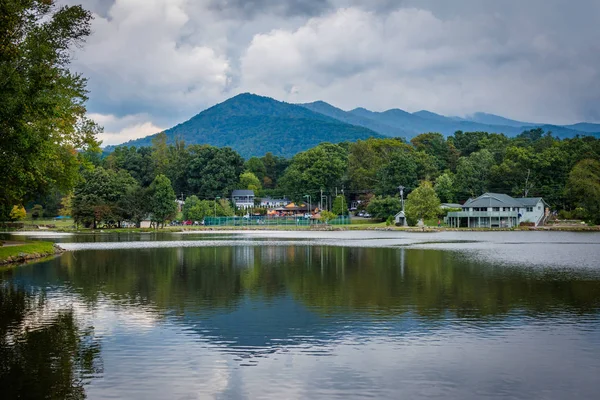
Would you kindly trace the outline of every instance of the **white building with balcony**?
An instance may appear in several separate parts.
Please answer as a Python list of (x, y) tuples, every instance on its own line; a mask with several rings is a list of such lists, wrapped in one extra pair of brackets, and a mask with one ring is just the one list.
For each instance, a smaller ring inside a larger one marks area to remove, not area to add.
[(514, 198), (504, 194), (490, 193), (486, 193), (475, 199), (469, 199), (462, 207), (462, 211), (458, 212), (449, 212), (446, 221), (452, 227), (489, 228), (509, 228), (518, 226), (522, 223), (533, 223), (536, 227), (544, 224), (548, 213), (547, 203), (541, 198)]
[(232, 193), (232, 201), (238, 209), (248, 209), (254, 207), (254, 200), (255, 196), (254, 191), (250, 190), (234, 190)]

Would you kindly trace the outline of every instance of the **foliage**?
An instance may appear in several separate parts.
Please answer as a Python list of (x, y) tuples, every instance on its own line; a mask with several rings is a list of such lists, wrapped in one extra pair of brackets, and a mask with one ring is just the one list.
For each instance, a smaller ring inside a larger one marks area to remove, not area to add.
[(577, 205), (583, 208), (587, 220), (600, 225), (600, 160), (585, 159), (576, 164), (569, 175), (567, 189), (574, 198)]
[(261, 183), (257, 176), (255, 176), (252, 172), (246, 171), (240, 175), (240, 187), (244, 188), (245, 189), (252, 190), (256, 193), (261, 190)]
[(37, 204), (32, 208), (31, 213), (32, 219), (36, 220), (43, 217), (44, 215), (44, 210), (42, 206), (38, 204)]
[(81, 180), (75, 188), (72, 203), (72, 215), (76, 223), (96, 228), (99, 221), (106, 224), (120, 226), (121, 222), (130, 219), (132, 214), (139, 212), (137, 207), (146, 207), (143, 201), (135, 202), (130, 198), (133, 194), (140, 195), (137, 181), (125, 170), (117, 172), (99, 167), (84, 172)]
[(402, 210), (401, 200), (397, 197), (393, 197), (387, 196), (385, 197), (376, 197), (371, 199), (367, 208), (367, 211), (371, 214), (373, 218), (384, 220), (391, 216), (395, 216), (398, 212)]
[(338, 217), (337, 216), (335, 213), (325, 210), (323, 211), (321, 211), (320, 216), (321, 221), (327, 223), (332, 220)]
[(72, 214), (72, 206), (73, 194), (69, 193), (61, 199), (61, 207), (59, 211), (59, 215), (62, 216), (71, 216)]
[(332, 207), (332, 211), (336, 216), (339, 215), (348, 215), (348, 204), (346, 199), (344, 195), (339, 195), (334, 199)]
[(252, 157), (246, 161), (245, 166), (246, 171), (253, 173), (257, 177), (260, 182), (264, 182), (264, 178), (267, 177), (267, 170), (263, 159), (256, 157)]
[(422, 220), (436, 217), (440, 211), (440, 201), (431, 183), (423, 180), (417, 189), (416, 189), (408, 195), (406, 203), (406, 214), (413, 218), (413, 219)]
[(214, 201), (211, 207), (211, 202), (204, 200), (199, 200), (198, 197), (193, 195), (187, 198), (186, 199), (183, 209), (183, 220), (199, 221), (203, 221), (205, 217), (213, 215), (214, 209)]
[(398, 187), (401, 185), (407, 188), (415, 188), (418, 182), (417, 173), (418, 166), (413, 154), (403, 151), (392, 154), (388, 162), (378, 172), (377, 176), (378, 180), (377, 191), (380, 195), (385, 195), (389, 196), (398, 193)]
[(459, 160), (456, 173), (455, 182), (462, 196), (476, 197), (488, 191), (490, 184), (489, 178), (494, 164), (494, 160), (492, 154), (488, 150), (484, 149), (480, 151), (473, 153), (468, 157), (464, 157)]
[[(373, 131), (359, 126), (351, 125), (312, 111), (300, 106), (281, 102), (269, 98), (248, 94), (242, 94), (204, 111), (189, 120), (165, 132), (168, 142), (173, 143), (177, 137), (191, 144), (208, 144), (218, 147), (230, 147), (244, 157), (259, 156), (268, 152), (282, 156), (291, 157), (299, 152), (307, 150), (321, 143), (324, 138), (335, 143), (382, 136)], [(143, 146), (150, 146), (154, 137), (149, 137), (129, 142), (128, 145)]]
[(158, 228), (162, 223), (163, 227), (165, 222), (175, 216), (177, 212), (176, 197), (170, 181), (166, 176), (161, 174), (156, 177), (149, 189), (150, 197), (150, 210), (152, 217), (152, 221), (156, 223)]
[(454, 175), (448, 171), (441, 175), (437, 178), (434, 186), (435, 192), (442, 202), (447, 203), (451, 203), (455, 201), (456, 191), (454, 181)]
[(228, 197), (232, 190), (236, 189), (239, 181), (239, 177), (243, 170), (244, 162), (240, 155), (228, 147), (223, 148), (219, 148), (208, 146), (193, 145), (189, 147), (190, 157), (188, 169), (187, 189), (189, 193), (195, 193), (200, 195), (205, 198)]
[(22, 206), (13, 206), (13, 207), (10, 214), (10, 220), (13, 221), (18, 221), (22, 220), (26, 218), (26, 211), (24, 207)]
[(3, 181), (0, 187), (0, 219), (7, 217), (13, 205), (31, 200), (55, 188), (66, 191), (70, 190), (78, 178), (79, 167), (86, 162), (77, 150), (97, 149), (98, 145), (94, 137), (100, 130), (96, 124), (86, 118), (86, 80), (81, 76), (68, 70), (73, 47), (82, 43), (90, 33), (91, 13), (78, 6), (58, 6), (52, 0), (3, 0), (0, 15), (0, 129), (0, 169), (3, 173)]
[(341, 146), (329, 143), (324, 143), (303, 153), (296, 154), (281, 180), (281, 185), (292, 199), (299, 201), (303, 200), (304, 195), (311, 195), (313, 199), (318, 199), (320, 195), (320, 190), (332, 191), (337, 187), (342, 187), (342, 181), (346, 171), (347, 163), (347, 151)]

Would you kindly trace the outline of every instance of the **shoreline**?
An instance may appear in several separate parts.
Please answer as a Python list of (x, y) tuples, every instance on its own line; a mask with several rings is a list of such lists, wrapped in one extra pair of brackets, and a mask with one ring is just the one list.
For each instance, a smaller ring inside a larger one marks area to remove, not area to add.
[(3, 267), (26, 263), (30, 261), (38, 260), (56, 255), (62, 254), (65, 250), (60, 247), (56, 244), (51, 242), (35, 241), (29, 242), (29, 241), (22, 244), (13, 244), (0, 247), (0, 267)]
[[(202, 226), (192, 227), (183, 227), (179, 226), (167, 227), (161, 229), (141, 228), (135, 228), (81, 229), (46, 229), (38, 231), (51, 233), (96, 234), (131, 233), (162, 233), (185, 232), (202, 232), (219, 231), (223, 232), (234, 231), (376, 231), (421, 232), (507, 232), (513, 231), (516, 232), (600, 232), (600, 226), (553, 226), (531, 227), (505, 228), (460, 228), (438, 227), (404, 227), (388, 226), (377, 224), (368, 225), (366, 224), (357, 225), (340, 225), (288, 226), (226, 226), (206, 227)], [(5, 233), (30, 232), (38, 232), (33, 230), (13, 230)]]

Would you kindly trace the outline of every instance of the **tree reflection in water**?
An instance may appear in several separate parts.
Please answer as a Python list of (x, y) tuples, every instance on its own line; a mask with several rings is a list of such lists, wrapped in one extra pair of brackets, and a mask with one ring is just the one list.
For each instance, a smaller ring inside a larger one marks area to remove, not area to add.
[(0, 378), (1, 398), (6, 399), (20, 398), (25, 399), (80, 399), (85, 398), (84, 384), (87, 378), (101, 372), (100, 347), (93, 335), (93, 328), (81, 329), (72, 309), (53, 310), (44, 292), (26, 290), (16, 285), (8, 284), (0, 284)]

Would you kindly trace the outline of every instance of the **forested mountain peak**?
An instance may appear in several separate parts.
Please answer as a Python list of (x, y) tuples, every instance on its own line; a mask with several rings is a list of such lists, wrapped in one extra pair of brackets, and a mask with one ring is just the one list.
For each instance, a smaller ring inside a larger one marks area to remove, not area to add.
[[(243, 93), (214, 106), (198, 114), (187, 121), (165, 131), (168, 143), (173, 143), (177, 139), (182, 140), (187, 144), (207, 144), (220, 147), (231, 147), (244, 157), (261, 156), (269, 152), (276, 155), (289, 157), (315, 146), (324, 141), (335, 143), (383, 136), (365, 127), (351, 124), (301, 106), (278, 101), (271, 98), (248, 93)], [(150, 145), (155, 135), (129, 142), (124, 145), (140, 147)]]

